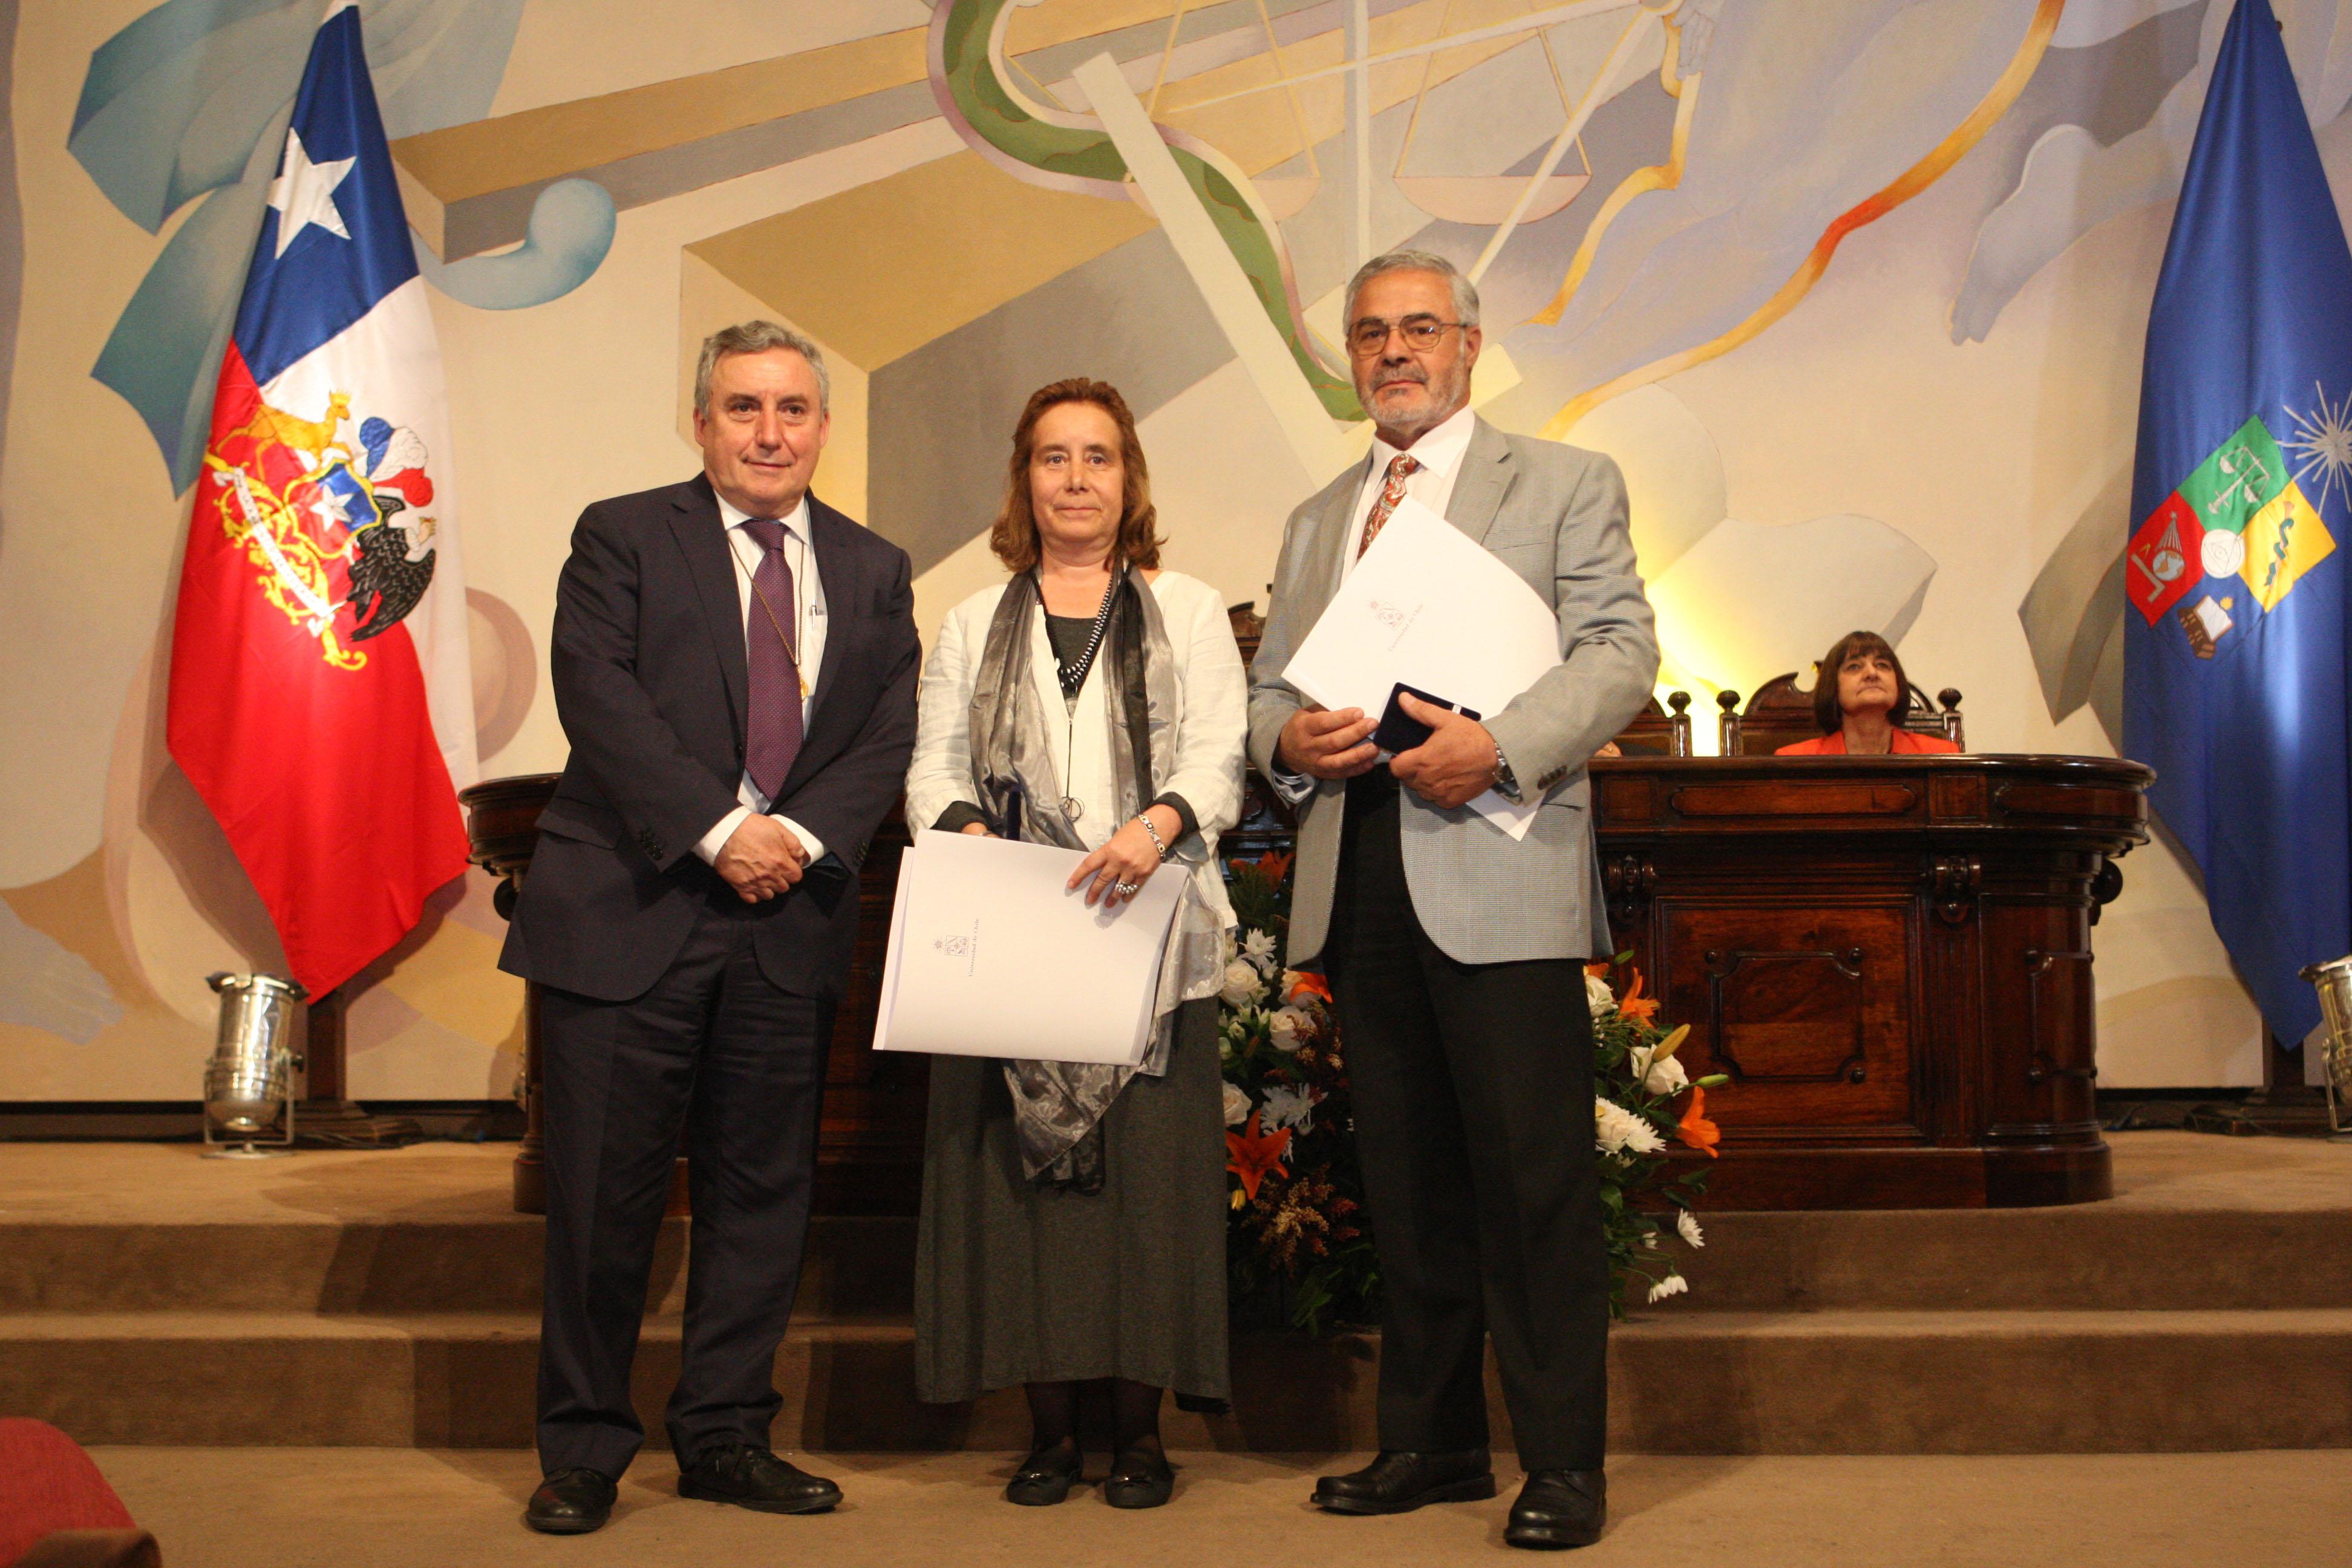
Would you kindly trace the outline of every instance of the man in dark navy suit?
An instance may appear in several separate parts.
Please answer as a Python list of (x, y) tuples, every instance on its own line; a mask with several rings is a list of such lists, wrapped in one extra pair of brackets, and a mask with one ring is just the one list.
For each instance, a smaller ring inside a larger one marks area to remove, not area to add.
[(541, 989), (549, 1212), (537, 1438), (544, 1476), (525, 1521), (551, 1534), (599, 1529), (642, 1436), (628, 1377), (676, 1151), (688, 1154), (693, 1218), (681, 1372), (666, 1415), (684, 1494), (776, 1512), (822, 1512), (842, 1494), (770, 1451), (774, 1360), (797, 1286), (810, 1206), (819, 1109), (835, 1005), (856, 935), (858, 866), (903, 782), (913, 743), (919, 656), (908, 554), (807, 494), (828, 431), (827, 375), (816, 345), (786, 327), (754, 321), (713, 334), (697, 367), (695, 425), (705, 471), (691, 481), (592, 504), (581, 517), (559, 587), (550, 670), (572, 756), (548, 808), (500, 963)]

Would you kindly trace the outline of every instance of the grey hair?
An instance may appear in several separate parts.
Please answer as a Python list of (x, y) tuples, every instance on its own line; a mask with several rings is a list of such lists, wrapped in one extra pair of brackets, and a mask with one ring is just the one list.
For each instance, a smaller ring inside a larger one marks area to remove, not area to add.
[(1439, 275), (1448, 281), (1456, 319), (1465, 329), (1479, 325), (1480, 305), (1476, 288), (1448, 260), (1433, 253), (1407, 248), (1379, 255), (1364, 263), (1349, 280), (1344, 296), (1343, 330), (1353, 321), (1356, 300), (1362, 287), (1372, 279), (1384, 274), (1400, 271), (1421, 271)]
[(718, 363), (722, 357), (786, 349), (798, 353), (814, 370), (819, 388), (821, 415), (829, 415), (829, 375), (821, 350), (810, 338), (788, 326), (763, 319), (727, 326), (707, 337), (701, 346), (694, 384), (694, 411), (698, 417), (709, 415), (710, 387)]

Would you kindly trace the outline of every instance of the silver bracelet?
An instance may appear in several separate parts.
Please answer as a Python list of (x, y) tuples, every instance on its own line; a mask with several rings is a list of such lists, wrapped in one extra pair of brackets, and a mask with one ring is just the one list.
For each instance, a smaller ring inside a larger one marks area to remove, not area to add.
[(1140, 812), (1133, 820), (1142, 826), (1154, 844), (1160, 862), (1165, 863), (1170, 858), (1170, 848), (1146, 814)]

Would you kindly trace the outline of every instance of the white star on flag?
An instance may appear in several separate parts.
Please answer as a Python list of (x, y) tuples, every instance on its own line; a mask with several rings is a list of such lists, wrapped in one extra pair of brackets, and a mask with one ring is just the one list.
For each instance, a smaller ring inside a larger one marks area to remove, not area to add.
[(352, 168), (356, 158), (311, 162), (297, 131), (289, 127), (283, 166), (269, 190), (267, 205), (280, 214), (275, 257), (281, 258), (294, 238), (309, 226), (317, 226), (348, 240), (351, 237), (332, 195)]

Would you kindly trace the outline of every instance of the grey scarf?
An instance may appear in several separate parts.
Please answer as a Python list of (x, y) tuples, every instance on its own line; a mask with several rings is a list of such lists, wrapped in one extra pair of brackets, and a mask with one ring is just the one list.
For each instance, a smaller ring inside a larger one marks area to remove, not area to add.
[[(1013, 577), (995, 609), (973, 685), (969, 721), (972, 774), (978, 802), (997, 827), (1027, 841), (1088, 848), (1060, 804), (1064, 790), (1054, 763), (1053, 735), (1063, 716), (1046, 714), (1032, 673), (1033, 631), (1043, 608), (1036, 574), (1028, 571)], [(1099, 683), (1105, 695), (1119, 822), (1127, 821), (1151, 801), (1172, 744), (1178, 701), (1172, 652), (1156, 600), (1140, 572), (1129, 567), (1115, 579), (1113, 605), (1087, 689)], [(1109, 1065), (1008, 1060), (1004, 1068), (1013, 1100), (1025, 1176), (1089, 1192), (1100, 1190), (1103, 1172), (1099, 1121), (1136, 1069)], [(1167, 874), (1184, 875), (1184, 868), (1171, 865)]]

